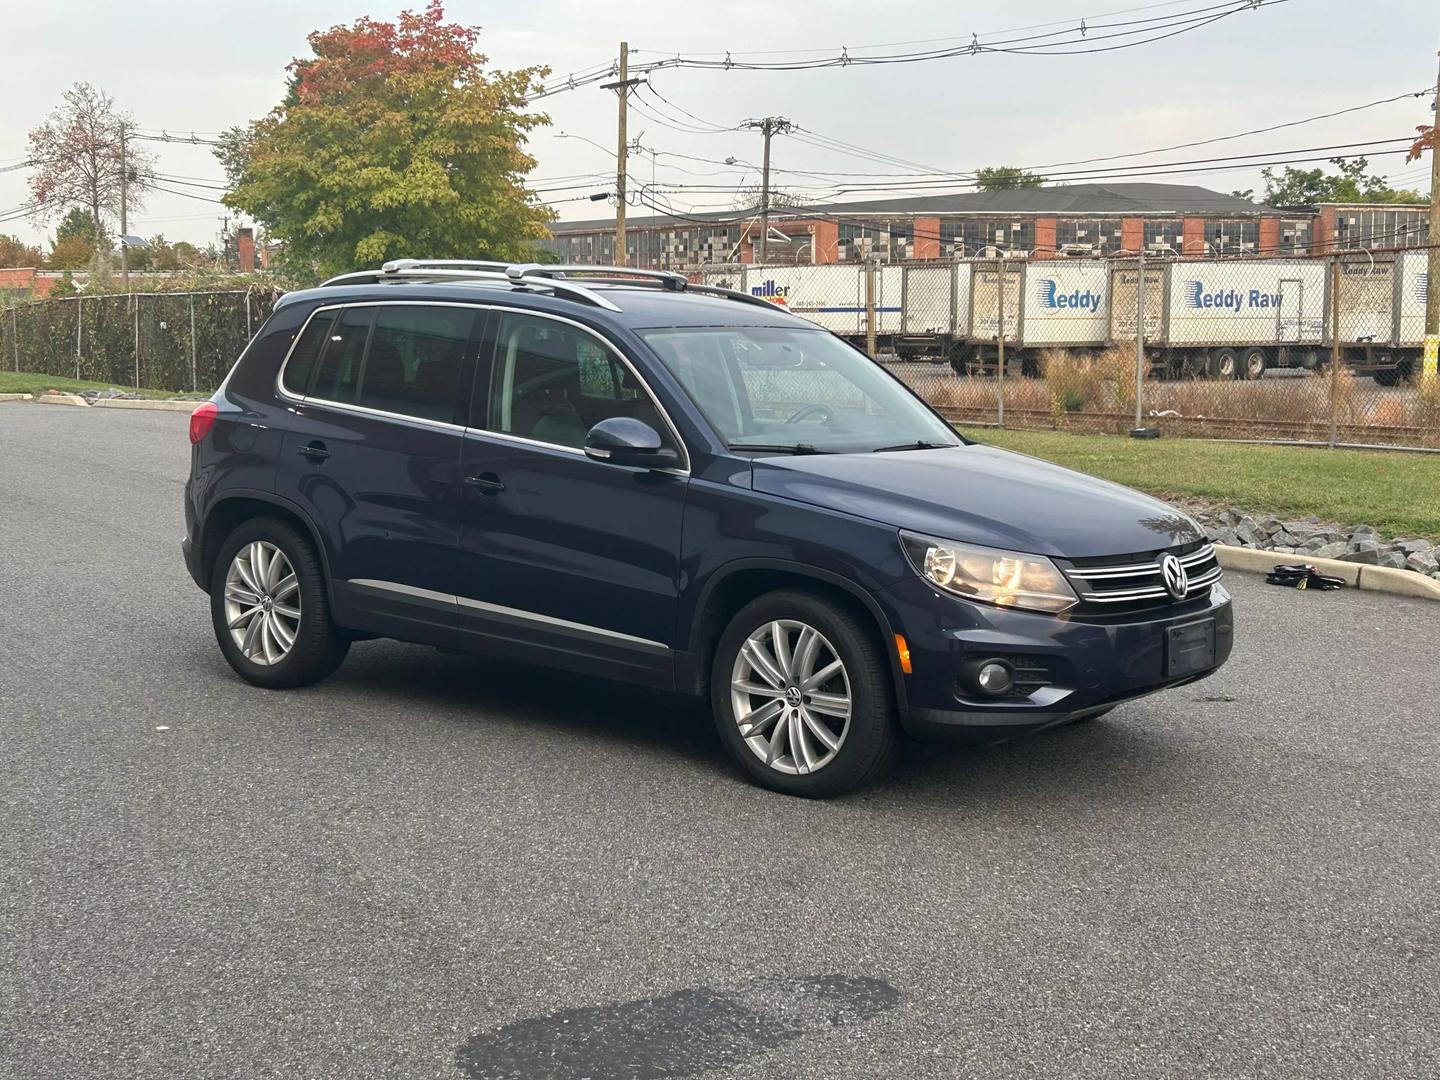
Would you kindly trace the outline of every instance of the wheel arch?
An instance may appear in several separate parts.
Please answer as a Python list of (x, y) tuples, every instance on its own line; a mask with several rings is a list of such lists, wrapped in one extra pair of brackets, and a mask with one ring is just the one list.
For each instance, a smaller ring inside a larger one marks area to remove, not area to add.
[(759, 596), (785, 588), (797, 588), (823, 595), (861, 614), (874, 631), (889, 666), (896, 704), (902, 716), (906, 711), (905, 685), (895, 649), (893, 625), (873, 596), (854, 581), (832, 571), (779, 559), (755, 558), (732, 561), (712, 574), (704, 585), (689, 624), (686, 641), (689, 670), (676, 670), (677, 689), (705, 697), (715, 649), (726, 625), (743, 606)]
[(283, 520), (297, 527), (309, 538), (317, 553), (323, 569), (327, 598), (333, 612), (334, 606), (333, 586), (327, 549), (314, 523), (301, 507), (273, 493), (247, 490), (235, 490), (220, 497), (209, 507), (199, 527), (200, 564), (207, 593), (221, 544), (232, 531), (246, 521), (263, 516)]

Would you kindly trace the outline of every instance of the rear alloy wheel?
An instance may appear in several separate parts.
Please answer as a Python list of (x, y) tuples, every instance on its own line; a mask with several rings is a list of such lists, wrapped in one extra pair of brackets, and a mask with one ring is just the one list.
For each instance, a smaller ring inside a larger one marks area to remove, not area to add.
[(269, 517), (241, 524), (221, 545), (211, 581), (211, 617), (220, 648), (236, 673), (253, 684), (268, 688), (287, 688), (311, 684), (331, 674), (343, 660), (351, 642), (331, 624), (323, 571), (309, 540), (290, 525)]
[(808, 797), (823, 797), (847, 792), (872, 780), (892, 762), (897, 745), (887, 663), (866, 626), (851, 613), (815, 595), (787, 591), (763, 596), (740, 611), (722, 636), (712, 670), (712, 706), (722, 741), (735, 760), (758, 782), (777, 791)]
[(1244, 378), (1248, 380), (1261, 379), (1268, 365), (1268, 359), (1264, 350), (1259, 348), (1250, 348), (1244, 352), (1241, 362), (1241, 368)]
[(1225, 380), (1232, 380), (1236, 378), (1239, 372), (1239, 361), (1236, 350), (1229, 348), (1221, 348), (1211, 354), (1210, 365), (1210, 373), (1213, 377)]

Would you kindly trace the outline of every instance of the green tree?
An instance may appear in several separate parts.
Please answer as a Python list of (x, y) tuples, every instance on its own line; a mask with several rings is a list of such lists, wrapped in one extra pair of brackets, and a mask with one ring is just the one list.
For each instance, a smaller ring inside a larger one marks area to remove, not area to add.
[(49, 295), (53, 297), (69, 297), (77, 295), (78, 289), (69, 268), (67, 268), (60, 279), (55, 282), (50, 291)]
[(995, 191), (1042, 187), (1046, 182), (1046, 177), (1014, 166), (979, 167), (975, 172), (975, 181), (979, 189), (985, 191)]
[(1330, 174), (1321, 168), (1303, 170), (1287, 166), (1280, 174), (1269, 168), (1260, 170), (1265, 184), (1265, 203), (1275, 206), (1314, 205), (1320, 203), (1371, 203), (1424, 204), (1428, 199), (1416, 191), (1391, 188), (1382, 176), (1369, 175), (1367, 158), (1359, 157), (1351, 159), (1334, 158), (1330, 161), (1338, 170)]
[(548, 120), (525, 110), (525, 99), (548, 70), (485, 71), (486, 57), (475, 52), (478, 29), (444, 22), (440, 0), (433, 0), (422, 14), (403, 12), (394, 24), (365, 18), (308, 36), (313, 56), (293, 62), (287, 97), (268, 116), (227, 134), (216, 152), (234, 186), (224, 203), (261, 223), (270, 238), (281, 243), (289, 268), (296, 273), (333, 273), (402, 256), (521, 259), (536, 239), (545, 238), (552, 213), (534, 202), (522, 183), (536, 161), (522, 149), (528, 132)]

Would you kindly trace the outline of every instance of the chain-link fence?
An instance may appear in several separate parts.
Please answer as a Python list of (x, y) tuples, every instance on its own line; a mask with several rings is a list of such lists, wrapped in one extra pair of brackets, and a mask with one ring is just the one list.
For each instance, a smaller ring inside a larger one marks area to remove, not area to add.
[(208, 392), (216, 388), (275, 305), (279, 292), (269, 288), (230, 291), (112, 294), (47, 299), (16, 305), (0, 312), (0, 367), (19, 372), (31, 372), (156, 390)]
[(765, 298), (865, 347), (954, 422), (1118, 434), (1148, 426), (1176, 436), (1354, 444), (1440, 447), (1440, 384), (1425, 375), (1423, 330), (1430, 253), (1426, 248), (1301, 258), (1225, 258), (997, 259), (826, 266), (728, 266), (707, 268), (698, 278)]

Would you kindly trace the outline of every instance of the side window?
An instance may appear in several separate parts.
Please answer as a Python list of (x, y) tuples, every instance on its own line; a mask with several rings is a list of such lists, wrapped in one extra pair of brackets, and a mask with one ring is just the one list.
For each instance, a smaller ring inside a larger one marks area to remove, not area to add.
[(454, 423), (463, 356), (476, 313), (474, 309), (435, 306), (398, 305), (378, 308), (366, 358), (358, 405), (418, 418)]
[(291, 352), (282, 377), (284, 389), (295, 396), (302, 397), (307, 393), (311, 377), (330, 333), (335, 317), (332, 312), (323, 312), (311, 317)]
[(594, 336), (567, 324), (534, 315), (504, 314), (499, 326), (488, 422), (490, 430), (573, 448), (582, 448), (587, 431), (601, 420), (622, 415), (642, 420), (670, 441), (668, 431), (653, 401), (622, 361)]
[(347, 308), (332, 327), (320, 360), (318, 371), (310, 392), (311, 397), (347, 404), (354, 404), (361, 371), (361, 364), (375, 309), (371, 307)]

